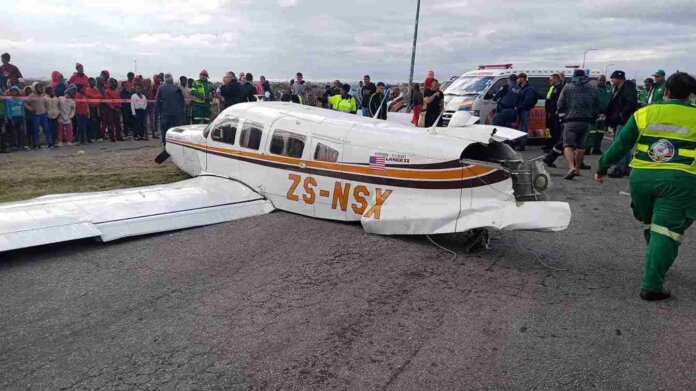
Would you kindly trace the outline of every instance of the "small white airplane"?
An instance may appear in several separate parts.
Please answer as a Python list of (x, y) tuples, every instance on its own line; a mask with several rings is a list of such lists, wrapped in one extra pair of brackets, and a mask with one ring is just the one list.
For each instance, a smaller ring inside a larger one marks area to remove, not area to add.
[(255, 102), (235, 105), (225, 110), (209, 125), (186, 125), (167, 130), (166, 149), (157, 159), (160, 163), (168, 157), (181, 169), (195, 178), (171, 184), (104, 192), (46, 196), (26, 201), (0, 204), (0, 251), (92, 237), (107, 241), (125, 237), (212, 224), (268, 213), (278, 209), (313, 217), (343, 221), (360, 221), (366, 232), (387, 235), (408, 235), (451, 233), (481, 228), (512, 230), (558, 231), (567, 228), (571, 214), (568, 203), (542, 201), (544, 191), (550, 184), (549, 176), (538, 161), (524, 162), (505, 142), (523, 136), (522, 132), (506, 128), (471, 124), (471, 118), (454, 116), (447, 128), (425, 129), (313, 107), (283, 102)]

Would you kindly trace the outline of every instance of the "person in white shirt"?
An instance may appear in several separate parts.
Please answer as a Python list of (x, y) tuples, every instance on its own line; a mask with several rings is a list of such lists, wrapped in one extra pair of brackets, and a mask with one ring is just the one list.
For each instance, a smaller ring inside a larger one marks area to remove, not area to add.
[(145, 130), (147, 114), (147, 98), (142, 92), (142, 86), (136, 83), (135, 88), (136, 92), (131, 97), (131, 111), (134, 118), (133, 140), (149, 140)]

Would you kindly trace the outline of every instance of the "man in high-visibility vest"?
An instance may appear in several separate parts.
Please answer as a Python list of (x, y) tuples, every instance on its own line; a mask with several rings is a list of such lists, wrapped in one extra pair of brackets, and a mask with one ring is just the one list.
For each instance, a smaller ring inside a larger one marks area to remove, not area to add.
[(355, 98), (349, 94), (351, 88), (349, 84), (343, 84), (341, 88), (340, 94), (334, 95), (329, 97), (328, 101), (332, 109), (343, 112), (354, 114), (357, 112), (357, 104)]
[(208, 73), (206, 70), (202, 70), (199, 75), (199, 79), (192, 84), (191, 91), (193, 97), (192, 104), (192, 115), (194, 124), (206, 124), (210, 122), (211, 118), (211, 103), (214, 90), (212, 83), (208, 81)]
[(634, 216), (644, 224), (644, 233), (647, 244), (640, 297), (649, 301), (669, 299), (670, 293), (662, 289), (666, 272), (677, 257), (679, 245), (686, 230), (696, 218), (696, 108), (688, 104), (689, 95), (696, 92), (696, 79), (686, 73), (677, 72), (667, 79), (665, 93), (667, 100), (644, 107), (633, 114), (617, 137), (611, 148), (602, 155), (595, 178), (597, 182), (602, 183), (609, 167), (621, 159), (629, 151), (636, 147), (630, 165), (633, 169), (629, 180)]

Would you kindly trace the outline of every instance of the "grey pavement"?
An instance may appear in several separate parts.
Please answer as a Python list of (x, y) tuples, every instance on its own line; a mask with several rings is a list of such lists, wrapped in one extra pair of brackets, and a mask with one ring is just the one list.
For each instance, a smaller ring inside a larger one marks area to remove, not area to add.
[[(107, 243), (79, 241), (0, 255), (0, 390), (30, 389), (343, 390), (696, 390), (696, 249), (693, 232), (688, 232), (679, 257), (666, 279), (676, 298), (663, 303), (645, 303), (638, 298), (643, 251), (641, 227), (631, 216), (626, 180), (610, 180), (601, 187), (592, 183), (589, 172), (572, 182), (563, 181), (561, 168), (555, 170), (551, 199), (569, 201), (573, 214), (571, 227), (562, 233), (493, 232), (490, 249), (464, 255), (459, 235), (433, 236), (437, 242), (460, 253), (455, 257), (421, 237), (384, 237), (366, 234), (359, 225), (318, 220), (282, 212), (219, 225)], [(596, 156), (587, 161), (596, 166)]]

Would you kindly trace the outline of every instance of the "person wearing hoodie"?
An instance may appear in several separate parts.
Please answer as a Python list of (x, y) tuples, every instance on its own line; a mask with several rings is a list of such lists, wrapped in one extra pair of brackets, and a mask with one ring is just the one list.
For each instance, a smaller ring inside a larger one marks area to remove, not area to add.
[(267, 101), (275, 101), (275, 95), (272, 89), (271, 88), (269, 81), (265, 80), (264, 81), (262, 85), (264, 100)]
[(594, 123), (597, 117), (598, 99), (598, 93), (597, 88), (590, 84), (584, 70), (576, 69), (573, 74), (572, 81), (563, 88), (558, 100), (558, 112), (564, 114), (563, 142), (564, 154), (569, 170), (564, 178), (570, 180), (579, 175), (579, 171), (584, 159), (586, 140), (590, 129), (590, 125)]
[(165, 83), (159, 88), (155, 99), (156, 109), (160, 116), (160, 120), (162, 125), (162, 144), (166, 145), (166, 133), (168, 129), (173, 128), (182, 124), (184, 120), (185, 112), (185, 103), (183, 93), (179, 87), (175, 85), (172, 75), (168, 73), (164, 75)]
[(59, 98), (55, 94), (54, 89), (48, 85), (45, 89), (47, 99), (46, 97), (47, 112), (48, 124), (53, 142), (54, 146), (56, 146), (56, 140), (58, 132), (58, 124), (57, 120), (60, 112), (59, 107)]
[(76, 112), (76, 105), (74, 99), (76, 89), (67, 89), (64, 95), (59, 98), (58, 105), (59, 110), (58, 121), (58, 132), (56, 139), (58, 146), (63, 146), (64, 143), (69, 146), (73, 139), (73, 133), (72, 120), (75, 116)]
[(84, 74), (84, 69), (82, 64), (76, 63), (75, 67), (76, 71), (70, 78), (68, 82), (69, 85), (75, 85), (78, 91), (83, 91), (81, 90), (89, 85), (89, 79), (85, 73)]
[(109, 87), (105, 92), (105, 98), (107, 101), (102, 107), (102, 114), (105, 121), (105, 131), (109, 138), (112, 142), (119, 141), (123, 141), (120, 117), (120, 103), (121, 95), (118, 89), (118, 83), (116, 79), (111, 78), (109, 81)]
[(9, 91), (10, 95), (9, 99), (5, 100), (5, 110), (9, 125), (7, 130), (9, 134), (9, 139), (14, 150), (18, 149), (29, 150), (27, 143), (26, 125), (25, 121), (26, 111), (30, 106), (23, 100), (19, 99), (20, 93), (20, 88), (17, 86), (12, 86)]

